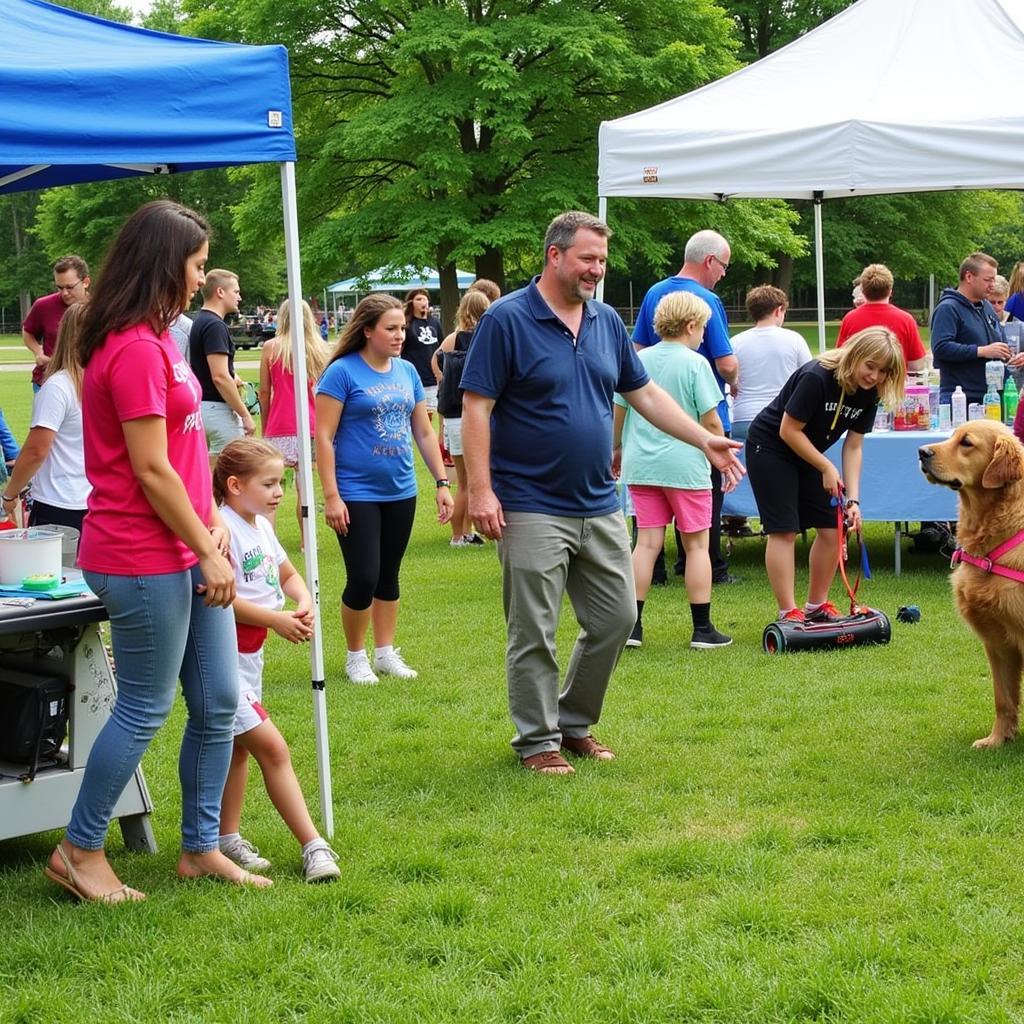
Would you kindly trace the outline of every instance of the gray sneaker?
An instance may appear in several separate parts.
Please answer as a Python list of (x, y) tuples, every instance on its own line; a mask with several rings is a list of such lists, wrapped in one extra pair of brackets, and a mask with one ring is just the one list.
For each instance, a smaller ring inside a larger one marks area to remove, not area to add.
[(255, 872), (264, 871), (271, 867), (271, 862), (265, 858), (261, 857), (257, 848), (250, 842), (244, 838), (238, 836), (232, 843), (220, 846), (220, 852), (247, 871)]
[(325, 841), (321, 841), (321, 845), (315, 846), (303, 854), (303, 869), (305, 881), (309, 883), (332, 881), (340, 877), (341, 873), (337, 863), (339, 857), (328, 845)]

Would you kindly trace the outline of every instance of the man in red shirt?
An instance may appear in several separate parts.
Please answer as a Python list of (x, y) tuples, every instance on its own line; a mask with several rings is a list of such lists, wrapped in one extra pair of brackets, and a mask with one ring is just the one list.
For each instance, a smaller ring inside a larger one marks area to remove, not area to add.
[(79, 255), (71, 254), (58, 260), (52, 268), (56, 292), (37, 299), (23, 322), (22, 340), (25, 346), (35, 357), (35, 367), (32, 374), (32, 384), (34, 392), (39, 390), (44, 372), (54, 348), (60, 323), (67, 308), (76, 303), (86, 300), (90, 279), (86, 262)]
[(858, 279), (866, 301), (843, 317), (838, 336), (837, 347), (842, 347), (846, 340), (858, 332), (869, 327), (883, 326), (892, 331), (901, 343), (908, 372), (923, 369), (925, 365), (925, 351), (916, 322), (910, 314), (890, 303), (894, 280), (891, 271), (883, 264), (872, 264), (865, 268)]

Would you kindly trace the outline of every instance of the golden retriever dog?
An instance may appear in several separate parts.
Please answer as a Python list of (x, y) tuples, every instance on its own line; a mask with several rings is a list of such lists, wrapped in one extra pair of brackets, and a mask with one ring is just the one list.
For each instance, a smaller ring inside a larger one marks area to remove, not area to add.
[[(1007, 427), (993, 420), (975, 420), (955, 429), (949, 439), (919, 449), (920, 468), (930, 482), (954, 488), (959, 496), (958, 544), (963, 552), (982, 559), (1024, 528), (1024, 447)], [(953, 572), (951, 579), (957, 610), (983, 642), (993, 679), (996, 717), (990, 735), (975, 742), (973, 747), (994, 747), (1015, 739), (1018, 729), (1018, 710), (1024, 651), (1024, 582), (1001, 576), (962, 561)], [(1024, 572), (1024, 544), (1016, 545), (996, 560), (999, 565)]]

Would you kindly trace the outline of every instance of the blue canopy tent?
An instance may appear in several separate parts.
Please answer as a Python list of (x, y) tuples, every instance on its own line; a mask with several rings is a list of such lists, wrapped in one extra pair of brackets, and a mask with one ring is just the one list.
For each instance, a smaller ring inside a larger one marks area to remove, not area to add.
[[(301, 301), (294, 167), (296, 157), (286, 50), (280, 46), (247, 46), (175, 36), (114, 23), (36, 0), (0, 0), (3, 33), (0, 42), (0, 193), (148, 174), (163, 174), (254, 163), (279, 163), (281, 172), (289, 301), (295, 309)], [(309, 522), (312, 488), (308, 411), (303, 388), (295, 389), (298, 434), (303, 441), (297, 480), (303, 499), (306, 580), (315, 599), (316, 628), (310, 649), (322, 817), (328, 836), (333, 833), (315, 528)], [(291, 318), (294, 375), (301, 380), (306, 376), (301, 316)]]

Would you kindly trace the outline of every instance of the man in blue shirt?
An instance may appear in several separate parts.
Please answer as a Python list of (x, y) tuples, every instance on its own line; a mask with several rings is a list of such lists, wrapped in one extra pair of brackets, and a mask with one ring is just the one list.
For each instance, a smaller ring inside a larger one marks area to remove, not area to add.
[[(669, 292), (683, 290), (696, 294), (710, 306), (712, 313), (698, 351), (709, 362), (723, 396), (717, 410), (727, 435), (731, 427), (728, 407), (725, 397), (725, 385), (737, 383), (738, 363), (730, 342), (727, 317), (722, 303), (712, 290), (726, 274), (731, 256), (730, 244), (723, 236), (713, 230), (702, 230), (690, 237), (684, 249), (684, 262), (677, 275), (657, 283), (648, 290), (638, 312), (632, 340), (639, 349), (661, 341), (654, 329), (654, 313), (660, 299)], [(728, 572), (728, 564), (721, 550), (722, 487), (720, 474), (712, 468), (713, 504), (709, 543), (714, 583), (728, 583), (737, 580)], [(676, 530), (678, 556), (676, 574), (683, 575), (685, 568), (682, 543)]]
[[(517, 733), (512, 744), (525, 767), (546, 774), (571, 774), (573, 770), (560, 751), (605, 761), (616, 756), (592, 736), (614, 666), (634, 623), (636, 611), (629, 545), (611, 474), (613, 393), (620, 392), (634, 409), (664, 431), (701, 448), (732, 484), (742, 472), (729, 439), (712, 435), (692, 419), (647, 376), (616, 312), (593, 297), (605, 271), (610, 230), (590, 214), (572, 211), (555, 218), (545, 236), (543, 272), (526, 287), (494, 302), (478, 324), (462, 376), (464, 456), (469, 478), (469, 514), (481, 533), (498, 541), (508, 639), (506, 662), (510, 711)], [(560, 693), (555, 637), (563, 594), (568, 594), (581, 627)]]

